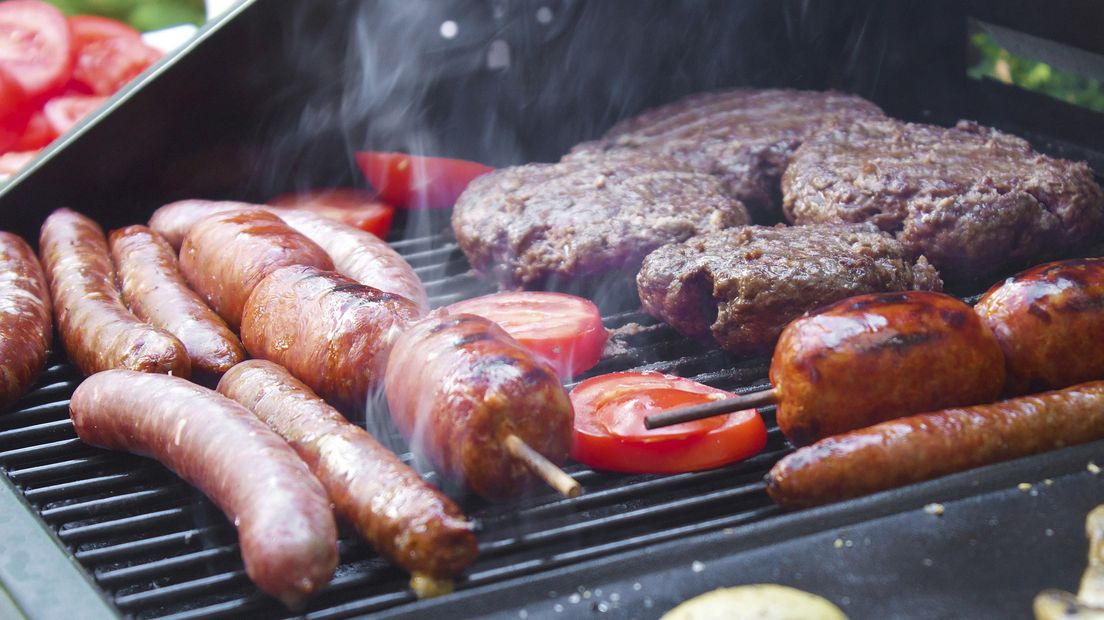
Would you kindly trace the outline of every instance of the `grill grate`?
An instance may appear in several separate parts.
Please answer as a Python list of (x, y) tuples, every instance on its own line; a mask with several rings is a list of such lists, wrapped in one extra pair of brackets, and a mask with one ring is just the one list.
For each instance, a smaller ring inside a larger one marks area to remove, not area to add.
[[(68, 417), (68, 398), (81, 379), (62, 354), (55, 352), (33, 390), (0, 419), (0, 467), (125, 617), (197, 619), (282, 616), (288, 612), (252, 586), (242, 567), (235, 531), (211, 502), (152, 460), (88, 447), (77, 438)], [(457, 489), (449, 491), (479, 524), (480, 558), (457, 584), (459, 590), (582, 563), (618, 552), (765, 519), (780, 513), (763, 492), (762, 474), (788, 450), (773, 420), (773, 409), (765, 409), (770, 434), (766, 451), (742, 464), (705, 472), (668, 476), (606, 474), (571, 463), (567, 468), (586, 488), (582, 497), (569, 500), (541, 488), (533, 495), (503, 504), (490, 504)], [(706, 350), (638, 311), (622, 311), (603, 317), (608, 329), (638, 325), (615, 336), (623, 346), (585, 376), (623, 370), (656, 370), (689, 377), (728, 390), (745, 391), (766, 385), (767, 359), (735, 360), (718, 351)], [(340, 543), (341, 563), (327, 591), (312, 601), (304, 615), (309, 618), (341, 618), (400, 606), (415, 600), (407, 588), (407, 578), (345, 528)], [(471, 270), (450, 234), (442, 233), (393, 242), (425, 282), (434, 307), (491, 290)], [(389, 421), (383, 424), (384, 444), (403, 446)]]

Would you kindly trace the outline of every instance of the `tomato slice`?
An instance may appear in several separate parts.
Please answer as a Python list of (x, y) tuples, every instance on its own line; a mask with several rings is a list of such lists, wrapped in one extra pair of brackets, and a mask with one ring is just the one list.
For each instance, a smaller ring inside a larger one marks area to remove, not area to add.
[(452, 304), (446, 309), (451, 313), (467, 313), (484, 317), (495, 322), (521, 344), (553, 366), (559, 376), (566, 379), (575, 376), (592, 367), (599, 361), (608, 336), (597, 307), (587, 299), (563, 293), (522, 291), (498, 293), (474, 298)]
[(122, 36), (93, 41), (83, 47), (76, 59), (73, 71), (73, 80), (91, 89), (94, 94), (109, 96), (161, 58), (162, 52), (143, 43), (140, 38)]
[(25, 166), (39, 154), (41, 150), (30, 150), (32, 151), (8, 152), (0, 155), (0, 181), (8, 179)]
[(10, 0), (0, 3), (0, 65), (20, 86), (28, 97), (35, 98), (59, 90), (68, 80), (72, 68), (71, 41), (69, 26), (65, 16), (56, 8), (49, 4), (35, 0)]
[(472, 179), (495, 169), (479, 163), (464, 160), (410, 155), (403, 153), (367, 151), (356, 153), (356, 159), (360, 168), (383, 201), (401, 208), (450, 208)]
[(303, 209), (344, 223), (372, 233), (384, 240), (391, 228), (395, 210), (393, 206), (377, 201), (371, 192), (350, 188), (330, 188), (298, 193), (284, 194), (269, 201), (269, 205)]
[(653, 430), (646, 430), (643, 420), (648, 415), (669, 409), (701, 404), (735, 395), (729, 392), (704, 385), (688, 379), (652, 372), (618, 372), (594, 377), (578, 384), (570, 394), (575, 414), (572, 458), (596, 469), (635, 473), (677, 473), (713, 468), (753, 456), (765, 447), (767, 440), (766, 425), (754, 409)]
[(11, 148), (15, 151), (29, 151), (40, 149), (50, 143), (58, 135), (45, 116), (43, 110), (36, 110), (30, 116), (19, 138)]
[(58, 135), (63, 134), (76, 124), (88, 114), (100, 106), (108, 98), (100, 96), (91, 96), (74, 95), (70, 96), (58, 96), (47, 102), (43, 109), (43, 113), (50, 128)]
[(93, 42), (120, 37), (127, 37), (140, 40), (141, 33), (127, 24), (109, 18), (93, 15), (80, 15), (69, 18), (73, 50), (75, 55), (79, 55), (86, 46)]

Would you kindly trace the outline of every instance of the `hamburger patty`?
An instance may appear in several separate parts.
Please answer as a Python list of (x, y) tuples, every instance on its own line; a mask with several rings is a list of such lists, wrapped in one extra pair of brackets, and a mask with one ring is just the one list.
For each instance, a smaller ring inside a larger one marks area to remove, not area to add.
[(769, 353), (786, 323), (806, 312), (856, 294), (914, 289), (939, 291), (943, 287), (938, 274), (923, 257), (912, 263), (901, 244), (869, 223), (788, 227), (744, 226), (697, 236), (686, 241), (661, 247), (646, 257), (636, 280), (644, 310), (687, 336), (714, 341), (722, 348), (734, 354)]
[(829, 120), (846, 123), (856, 119), (882, 115), (877, 106), (857, 96), (836, 92), (740, 89), (696, 94), (671, 104), (654, 109), (615, 125), (602, 140), (580, 144), (572, 154), (604, 150), (630, 149), (669, 155), (684, 161), (696, 170), (717, 176), (731, 195), (745, 203), (756, 222), (775, 222), (781, 220), (780, 179), (791, 155), (805, 139)]
[(1039, 154), (1023, 139), (962, 120), (952, 129), (881, 118), (828, 128), (809, 139), (797, 150), (783, 178), (784, 208), (787, 219), (798, 224), (821, 222), (871, 222), (894, 235), (912, 256), (924, 254), (948, 281), (961, 281), (988, 275), (1002, 268), (1025, 263), (1046, 252), (1077, 248), (1098, 234), (1104, 221), (1104, 197), (1087, 163), (1055, 159)]
[(570, 287), (585, 279), (637, 270), (641, 259), (655, 247), (705, 232), (749, 223), (745, 206), (728, 196), (714, 177), (694, 171), (678, 160), (641, 153), (596, 153), (553, 164), (530, 164), (498, 170), (475, 179), (458, 199), (451, 220), (458, 242), (473, 268), (496, 279), (502, 288)]

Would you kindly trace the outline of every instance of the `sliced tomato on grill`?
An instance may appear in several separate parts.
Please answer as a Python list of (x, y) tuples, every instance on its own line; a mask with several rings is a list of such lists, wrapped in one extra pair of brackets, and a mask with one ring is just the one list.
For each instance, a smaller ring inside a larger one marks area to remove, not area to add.
[(571, 399), (575, 414), (572, 458), (596, 469), (636, 473), (676, 473), (714, 468), (753, 456), (765, 447), (767, 439), (766, 427), (759, 413), (754, 409), (648, 431), (643, 422), (647, 415), (666, 410), (701, 404), (734, 396), (731, 392), (710, 387), (688, 379), (652, 372), (620, 372), (597, 376), (582, 382), (571, 391)]
[(0, 68), (16, 81), (29, 98), (41, 98), (59, 91), (69, 79), (72, 66), (72, 53), (70, 29), (66, 18), (58, 9), (47, 3), (34, 0), (10, 0), (0, 3)]
[(73, 68), (73, 80), (88, 87), (95, 94), (107, 96), (113, 94), (140, 73), (160, 59), (162, 55), (160, 51), (145, 44), (141, 39), (126, 36), (90, 41), (80, 51)]
[(58, 96), (47, 102), (43, 109), (43, 113), (50, 128), (58, 135), (63, 134), (76, 124), (88, 114), (100, 106), (108, 98), (101, 96), (93, 96), (74, 95), (70, 96)]
[(450, 208), (472, 180), (494, 169), (479, 163), (464, 160), (410, 155), (404, 153), (367, 151), (356, 153), (356, 159), (360, 168), (383, 201), (401, 208)]
[(270, 200), (269, 204), (276, 206), (300, 208), (343, 222), (374, 234), (384, 240), (391, 229), (395, 208), (377, 200), (371, 192), (350, 188), (331, 188), (305, 192), (285, 194)]
[(524, 291), (497, 293), (461, 301), (448, 306), (449, 313), (465, 313), (479, 315), (495, 322), (521, 344), (550, 363), (561, 378), (570, 378), (594, 366), (599, 360), (608, 336), (597, 307), (587, 299), (561, 293)]

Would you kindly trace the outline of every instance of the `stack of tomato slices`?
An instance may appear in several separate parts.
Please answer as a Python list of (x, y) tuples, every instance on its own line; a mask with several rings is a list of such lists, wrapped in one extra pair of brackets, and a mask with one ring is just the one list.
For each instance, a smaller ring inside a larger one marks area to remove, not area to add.
[(451, 208), (456, 200), (472, 180), (495, 169), (480, 163), (465, 160), (412, 155), (399, 152), (364, 151), (356, 153), (356, 160), (363, 173), (375, 189), (380, 199), (399, 208)]
[(96, 16), (78, 16), (67, 18), (54, 6), (37, 0), (8, 0), (0, 3), (0, 154), (0, 175), (6, 176), (14, 173), (43, 147), (70, 128), (125, 84), (159, 59), (161, 52), (143, 43), (139, 32), (121, 22)]

